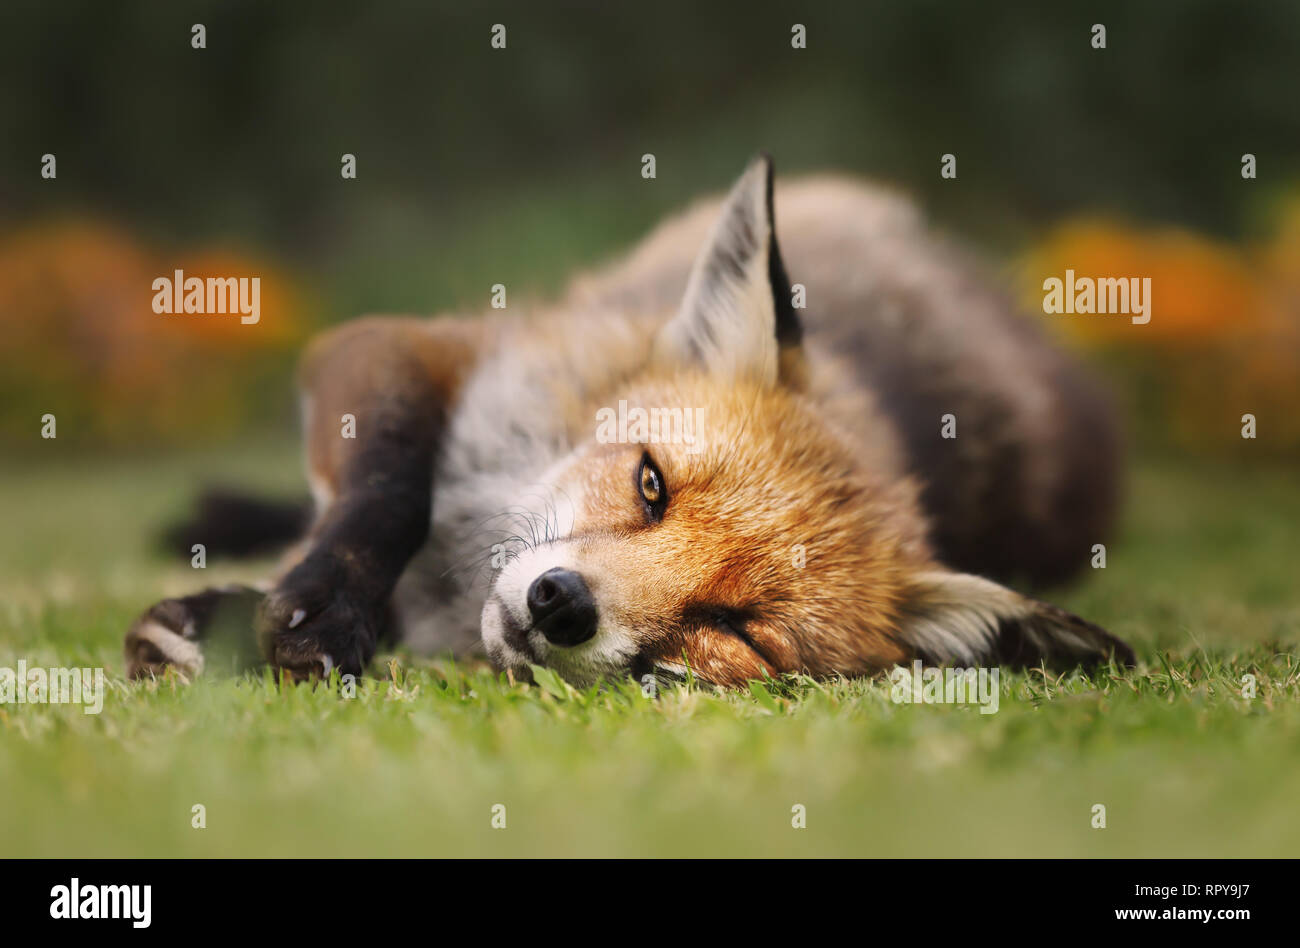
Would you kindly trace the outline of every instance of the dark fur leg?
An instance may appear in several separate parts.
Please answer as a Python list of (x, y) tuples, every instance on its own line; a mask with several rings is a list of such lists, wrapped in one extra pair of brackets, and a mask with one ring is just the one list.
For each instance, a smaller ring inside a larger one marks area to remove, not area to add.
[[(303, 362), (301, 385), (312, 407), (306, 433), (308, 462), (324, 504), (295, 564), (264, 594), (235, 586), (157, 603), (132, 626), (125, 643), (129, 675), (140, 678), (172, 666), (189, 678), (213, 666), (244, 668), (265, 661), (299, 679), (338, 671), (359, 676), (390, 626), (390, 596), (402, 572), (428, 536), (434, 459), (448, 410), (477, 357), (483, 329), (473, 321), (370, 318), (347, 323), (314, 341)], [(215, 518), (223, 528), (237, 526), (225, 521), (253, 519), (252, 530), (233, 530), (245, 547), (251, 535), (285, 537), (297, 532), (300, 514), (294, 509), (274, 510), (229, 497)], [(341, 422), (348, 415), (348, 430), (356, 437), (345, 437)]]
[[(360, 675), (389, 623), (390, 596), (405, 567), (427, 538), (430, 518), (434, 459), (449, 410), (464, 376), (475, 359), (478, 328), (448, 321), (372, 318), (345, 325), (318, 340), (304, 360), (302, 385), (313, 407), (306, 434), (308, 462), (314, 475), (333, 495), (310, 534), (306, 555), (277, 583), (261, 607), (256, 622), (257, 639), (267, 661), (299, 678), (331, 671)], [(356, 437), (344, 437), (339, 422), (348, 415)]]
[(164, 546), (187, 560), (191, 557), (193, 544), (202, 542), (209, 556), (245, 557), (278, 550), (288, 546), (305, 535), (311, 523), (312, 508), (309, 501), (287, 501), (267, 500), (230, 488), (210, 488), (201, 494), (193, 517), (168, 529), (162, 539)]
[(358, 427), (372, 426), (372, 432), (360, 445), (344, 472), (342, 492), (330, 507), (315, 533), (308, 554), (277, 583), (262, 605), (256, 621), (257, 639), (268, 662), (299, 677), (328, 673), (335, 666), (343, 673), (359, 675), (372, 656), (387, 624), (390, 595), (405, 566), (427, 537), (430, 514), (432, 470), (436, 414), (424, 397), (356, 413)]

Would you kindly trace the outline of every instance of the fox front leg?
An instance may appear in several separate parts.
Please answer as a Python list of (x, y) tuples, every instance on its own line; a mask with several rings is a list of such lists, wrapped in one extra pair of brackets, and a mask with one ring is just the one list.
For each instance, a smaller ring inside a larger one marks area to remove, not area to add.
[(452, 403), (476, 354), (476, 331), (471, 323), (367, 317), (327, 333), (307, 351), (302, 372), (308, 462), (319, 511), (302, 558), (280, 578), (262, 603), (254, 623), (259, 646), (268, 663), (299, 678), (339, 671), (359, 676), (370, 660), (387, 626), (391, 593), (404, 568), (428, 537), (434, 458)]

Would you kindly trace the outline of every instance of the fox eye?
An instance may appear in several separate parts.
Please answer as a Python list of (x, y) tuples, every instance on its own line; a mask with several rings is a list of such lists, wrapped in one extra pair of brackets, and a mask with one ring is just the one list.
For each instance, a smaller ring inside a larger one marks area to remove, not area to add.
[(636, 480), (641, 499), (646, 506), (647, 514), (654, 523), (661, 520), (666, 509), (668, 498), (663, 476), (647, 452), (642, 457), (639, 467)]

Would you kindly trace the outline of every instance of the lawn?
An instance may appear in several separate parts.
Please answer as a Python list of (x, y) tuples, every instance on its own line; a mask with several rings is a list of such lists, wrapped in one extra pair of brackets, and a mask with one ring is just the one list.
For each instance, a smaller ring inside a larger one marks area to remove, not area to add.
[[(646, 855), (1004, 856), (1296, 855), (1300, 850), (1300, 704), (1300, 598), (1296, 545), (1300, 500), (1293, 471), (1148, 460), (1134, 472), (1126, 520), (1103, 569), (1054, 598), (1134, 643), (1142, 663), (1134, 672), (1082, 675), (1004, 674), (999, 713), (981, 716), (974, 707), (893, 705), (888, 681), (782, 681), (738, 695), (680, 686), (649, 700), (629, 684), (589, 691), (510, 685), (485, 667), (384, 655), (351, 700), (322, 687), (279, 687), (264, 678), (129, 683), (121, 678), (120, 636), (133, 616), (154, 599), (202, 584), (256, 576), (260, 565), (212, 562), (203, 574), (152, 549), (151, 531), (183, 510), (196, 482), (209, 477), (293, 493), (299, 472), (293, 445), (286, 440), (153, 458), (62, 457), (54, 441), (0, 476), (0, 665), (106, 666), (111, 686), (101, 715), (73, 706), (0, 705), (0, 837), (9, 856)], [(194, 805), (206, 807), (206, 828), (191, 827)], [(1106, 828), (1092, 828), (1095, 804), (1106, 807)], [(795, 806), (805, 807), (806, 828), (791, 826)], [(1247, 674), (1257, 681), (1255, 698), (1240, 694)], [(505, 828), (492, 826), (495, 806), (504, 805)]]

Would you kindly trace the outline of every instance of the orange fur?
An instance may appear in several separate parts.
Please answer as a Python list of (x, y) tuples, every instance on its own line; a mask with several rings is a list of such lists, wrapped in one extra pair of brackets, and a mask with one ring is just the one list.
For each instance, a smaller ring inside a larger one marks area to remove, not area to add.
[[(675, 661), (686, 655), (693, 665), (730, 681), (750, 677), (762, 667), (771, 673), (806, 670), (816, 674), (855, 674), (887, 666), (906, 654), (892, 636), (904, 574), (927, 565), (914, 488), (906, 478), (862, 471), (851, 449), (829, 430), (812, 405), (791, 391), (719, 385), (705, 376), (646, 379), (635, 385), (628, 406), (706, 406), (699, 454), (681, 445), (597, 445), (576, 461), (585, 501), (574, 532), (575, 560), (603, 606), (619, 624), (640, 630), (640, 645), (648, 658)], [(662, 470), (671, 501), (661, 524), (646, 524), (631, 483), (644, 446)], [(701, 623), (683, 625), (682, 616), (714, 605), (749, 617), (744, 630), (754, 649)]]

